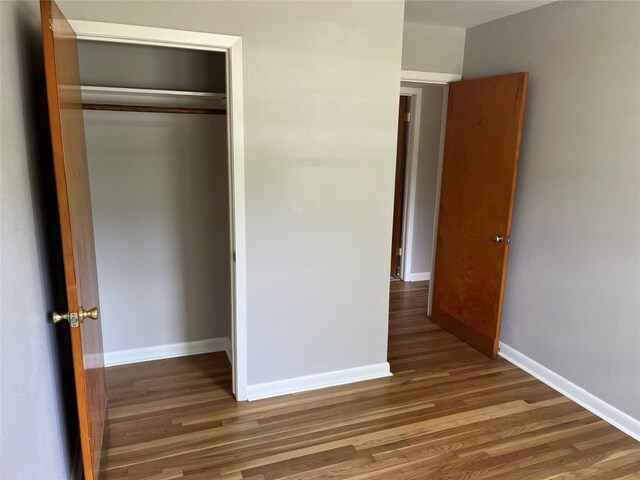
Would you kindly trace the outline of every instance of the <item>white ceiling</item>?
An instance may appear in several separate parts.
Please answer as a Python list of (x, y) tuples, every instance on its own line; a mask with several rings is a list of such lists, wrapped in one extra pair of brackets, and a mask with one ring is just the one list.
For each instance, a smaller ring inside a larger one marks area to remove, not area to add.
[(468, 28), (494, 20), (538, 7), (550, 3), (555, 0), (444, 0), (407, 0), (405, 4), (405, 21), (417, 22), (431, 25), (450, 26)]

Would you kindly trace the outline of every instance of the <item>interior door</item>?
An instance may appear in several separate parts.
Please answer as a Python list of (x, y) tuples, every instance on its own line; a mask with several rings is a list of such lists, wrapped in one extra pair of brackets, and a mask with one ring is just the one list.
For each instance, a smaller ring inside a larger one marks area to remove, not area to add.
[(400, 96), (399, 105), (398, 128), (396, 165), (395, 180), (394, 203), (392, 235), (391, 262), (391, 277), (395, 277), (400, 275), (400, 266), (403, 253), (402, 250), (402, 240), (405, 180), (406, 164), (407, 125), (409, 108), (408, 107), (408, 96)]
[(77, 52), (76, 36), (56, 4), (48, 0), (41, 0), (41, 10), (46, 79), (55, 175), (63, 251), (68, 313), (73, 354), (74, 372), (78, 406), (80, 433), (85, 479), (93, 480), (98, 477), (106, 408), (106, 394), (101, 323), (99, 319), (92, 319), (91, 314), (96, 317), (99, 305), (95, 250), (84, 132)]
[(433, 285), (432, 321), (490, 357), (495, 358), (497, 354), (511, 232), (511, 225), (528, 76), (527, 72), (450, 83), (449, 92)]

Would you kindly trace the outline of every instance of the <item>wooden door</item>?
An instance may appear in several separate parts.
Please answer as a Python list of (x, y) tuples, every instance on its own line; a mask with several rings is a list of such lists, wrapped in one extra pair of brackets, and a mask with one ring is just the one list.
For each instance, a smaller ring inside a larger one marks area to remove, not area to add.
[(394, 202), (391, 259), (391, 268), (390, 272), (392, 277), (400, 276), (400, 265), (403, 253), (401, 248), (402, 244), (403, 219), (404, 211), (405, 171), (406, 173), (406, 154), (408, 111), (408, 96), (400, 96), (399, 107), (398, 126), (397, 149), (395, 180)]
[(447, 115), (433, 286), (432, 321), (460, 338), (490, 357), (496, 358), (497, 353), (509, 250), (509, 243), (528, 76), (526, 72), (450, 83)]
[[(63, 251), (68, 312), (79, 313), (83, 307), (88, 310), (99, 305), (94, 239), (86, 155), (76, 39), (75, 34), (56, 4), (48, 0), (41, 0), (41, 10), (46, 79), (55, 175)], [(70, 328), (85, 480), (93, 480), (98, 477), (106, 408), (106, 393), (101, 322), (92, 318)]]

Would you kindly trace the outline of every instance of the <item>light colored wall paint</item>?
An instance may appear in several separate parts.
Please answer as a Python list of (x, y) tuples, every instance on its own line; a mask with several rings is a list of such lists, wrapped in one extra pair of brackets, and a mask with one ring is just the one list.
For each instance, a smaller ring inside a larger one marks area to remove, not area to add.
[(528, 102), (525, 120), (502, 329), (502, 341), (626, 413), (640, 420), (640, 117), (640, 4), (636, 2), (559, 2), (471, 29), (467, 33), (464, 76), (468, 78), (518, 71), (530, 71)]
[(102, 315), (105, 352), (111, 352), (230, 336), (230, 254), (229, 235), (226, 116), (218, 116), (85, 111), (85, 122)]
[(462, 73), (465, 39), (465, 28), (449, 27), (429, 25), (405, 20), (403, 35), (402, 66), (403, 70), (423, 71), (449, 73)]
[(400, 80), (403, 19), (403, 2), (88, 2), (60, 1), (60, 6), (67, 16), (74, 19), (136, 24), (243, 36), (244, 71), (247, 262), (248, 370), (249, 385), (386, 362), (388, 319), (388, 266), (390, 250), (397, 111)]
[(432, 258), (433, 233), (436, 197), (437, 172), (439, 157), (444, 87), (440, 85), (430, 85), (406, 82), (402, 82), (402, 87), (421, 88), (422, 94), (418, 166), (417, 173), (414, 224), (410, 273), (416, 273), (431, 272)]
[(226, 92), (226, 80), (225, 71), (226, 55), (222, 52), (211, 52), (195, 50), (91, 41), (79, 41), (78, 44), (81, 81), (83, 85), (198, 91), (221, 93)]
[[(38, 2), (2, 1), (0, 5), (1, 33), (1, 62), (2, 78), (0, 90), (1, 117), (0, 178), (1, 204), (0, 253), (0, 360), (1, 368), (0, 419), (0, 477), (4, 479), (35, 479), (70, 478), (74, 444), (77, 434), (73, 427), (74, 407), (73, 390), (65, 399), (63, 382), (72, 376), (69, 353), (64, 347), (69, 334), (68, 326), (50, 324), (47, 312), (65, 305), (54, 304), (54, 287), (49, 280), (55, 278), (64, 286), (64, 280), (52, 270), (47, 248), (56, 233), (46, 229), (48, 218), (46, 210), (55, 200), (45, 178), (52, 164), (47, 121)], [(67, 427), (65, 420), (69, 415), (71, 426)]]

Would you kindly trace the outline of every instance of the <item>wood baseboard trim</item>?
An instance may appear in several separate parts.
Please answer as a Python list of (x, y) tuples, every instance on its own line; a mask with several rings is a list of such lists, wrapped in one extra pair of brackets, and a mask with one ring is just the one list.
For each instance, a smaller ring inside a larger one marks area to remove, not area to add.
[(278, 396), (357, 382), (392, 376), (388, 362), (382, 363), (306, 376), (266, 383), (251, 385), (247, 386), (247, 396), (250, 401)]
[(110, 352), (105, 352), (104, 357), (106, 367), (136, 363), (147, 361), (198, 354), (224, 351), (231, 360), (231, 343), (229, 337), (218, 337), (209, 339), (148, 347)]
[(634, 418), (606, 402), (523, 354), (500, 341), (499, 355), (510, 362), (596, 415), (605, 421), (640, 442), (640, 420)]
[(403, 280), (407, 282), (422, 281), (427, 281), (431, 279), (431, 272), (422, 272), (418, 273), (410, 273), (406, 274), (404, 279)]

